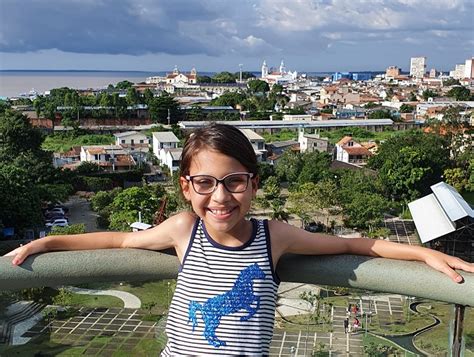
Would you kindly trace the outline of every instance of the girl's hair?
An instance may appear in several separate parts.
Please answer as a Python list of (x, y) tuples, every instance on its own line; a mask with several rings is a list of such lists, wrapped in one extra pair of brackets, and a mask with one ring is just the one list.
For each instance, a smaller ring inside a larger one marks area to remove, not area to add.
[(211, 123), (192, 132), (187, 138), (182, 152), (180, 168), (180, 172), (181, 176), (189, 175), (190, 168), (193, 157), (202, 149), (209, 149), (231, 157), (238, 161), (250, 172), (256, 176), (258, 173), (258, 165), (256, 156), (253, 147), (247, 138), (240, 130), (233, 126), (223, 124)]

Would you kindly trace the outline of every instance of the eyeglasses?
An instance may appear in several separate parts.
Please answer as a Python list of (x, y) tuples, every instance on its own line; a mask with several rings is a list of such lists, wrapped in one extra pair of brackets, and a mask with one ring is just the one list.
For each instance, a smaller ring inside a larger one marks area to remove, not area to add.
[(193, 188), (195, 192), (202, 195), (211, 194), (216, 190), (219, 183), (223, 184), (227, 191), (231, 193), (241, 193), (247, 190), (249, 181), (254, 175), (253, 173), (243, 172), (239, 172), (233, 173), (227, 175), (221, 179), (218, 179), (210, 175), (196, 175), (192, 176), (186, 175), (185, 178), (192, 183)]

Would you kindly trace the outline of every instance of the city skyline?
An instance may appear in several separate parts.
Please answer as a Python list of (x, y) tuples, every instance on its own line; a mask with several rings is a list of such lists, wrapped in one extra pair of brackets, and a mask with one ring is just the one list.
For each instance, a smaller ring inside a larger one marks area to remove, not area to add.
[(3, 0), (1, 4), (0, 47), (0, 70), (22, 69), (57, 70), (114, 70), (169, 71), (176, 65), (185, 72), (194, 67), (199, 71), (239, 71), (240, 63), (244, 71), (258, 71), (264, 59), (270, 67), (278, 67), (283, 58), (288, 70), (306, 72), (384, 70), (389, 66), (398, 66), (404, 71), (410, 71), (410, 57), (426, 57), (427, 68), (448, 71), (474, 54), (474, 27), (472, 19), (474, 4), (468, 0), (461, 0), (449, 2), (438, 0), (386, 0), (358, 2), (343, 0), (300, 0), (289, 3), (282, 0), (229, 1), (209, 0), (195, 2), (188, 0), (161, 2), (146, 0), (101, 1), (79, 0), (65, 2), (61, 0), (36, 1), (32, 0), (23, 1)]

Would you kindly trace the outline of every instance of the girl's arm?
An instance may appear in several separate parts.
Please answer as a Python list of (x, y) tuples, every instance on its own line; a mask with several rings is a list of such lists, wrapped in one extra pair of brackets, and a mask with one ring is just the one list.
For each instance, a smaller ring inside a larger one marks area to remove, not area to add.
[(172, 247), (175, 247), (179, 256), (186, 248), (186, 237), (188, 242), (195, 217), (188, 213), (181, 213), (170, 218), (154, 228), (148, 230), (133, 232), (99, 232), (71, 235), (51, 236), (35, 240), (6, 254), (6, 256), (14, 256), (12, 263), (15, 265), (19, 265), (30, 255), (43, 252), (62, 250), (86, 250), (120, 248), (137, 248), (155, 250), (160, 250)]
[(474, 272), (474, 264), (466, 262), (459, 258), (453, 257), (437, 251), (422, 247), (389, 242), (382, 240), (377, 240), (362, 238), (348, 239), (324, 234), (310, 233), (304, 230), (281, 222), (271, 221), (269, 226), (272, 243), (272, 250), (273, 260), (276, 265), (281, 255), (285, 253), (324, 255), (337, 254), (352, 254), (406, 260), (412, 260), (424, 262), (435, 269), (444, 273), (456, 282), (462, 282), (462, 277), (453, 269), (461, 269), (468, 272)]

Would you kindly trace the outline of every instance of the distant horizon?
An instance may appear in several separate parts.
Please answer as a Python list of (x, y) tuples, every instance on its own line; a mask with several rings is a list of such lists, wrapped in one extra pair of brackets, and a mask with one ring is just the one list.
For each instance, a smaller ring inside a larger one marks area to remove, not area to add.
[[(173, 70), (128, 70), (124, 69), (120, 70), (116, 69), (112, 70), (106, 69), (0, 69), (0, 73), (3, 72), (111, 72), (146, 73), (169, 73)], [(383, 73), (387, 70), (338, 70), (316, 71), (313, 70), (309, 71), (296, 71), (299, 73), (322, 73), (349, 72), (360, 72), (379, 73)], [(199, 71), (197, 68), (197, 73), (218, 73), (223, 72), (238, 73), (240, 70), (234, 71), (225, 70), (207, 71)], [(262, 70), (243, 70), (242, 72), (256, 73), (260, 73)], [(189, 72), (191, 68), (183, 70), (180, 70), (180, 72)], [(410, 71), (405, 71), (401, 69), (401, 72), (407, 73)], [(446, 72), (445, 70), (440, 72)]]

